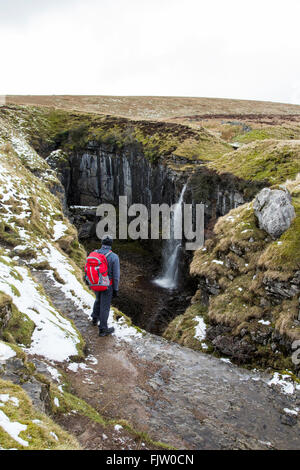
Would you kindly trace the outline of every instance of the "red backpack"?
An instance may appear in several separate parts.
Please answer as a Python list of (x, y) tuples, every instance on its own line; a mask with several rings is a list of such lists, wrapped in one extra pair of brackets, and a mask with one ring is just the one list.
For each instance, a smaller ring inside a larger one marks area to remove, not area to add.
[(90, 289), (94, 291), (102, 291), (106, 290), (112, 283), (108, 276), (108, 268), (107, 257), (111, 254), (111, 250), (105, 255), (96, 251), (94, 251), (89, 254), (85, 266), (85, 278)]

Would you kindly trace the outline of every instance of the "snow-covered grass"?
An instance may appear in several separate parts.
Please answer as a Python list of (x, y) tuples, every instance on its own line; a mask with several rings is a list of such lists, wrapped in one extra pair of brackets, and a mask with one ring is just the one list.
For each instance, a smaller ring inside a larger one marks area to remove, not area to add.
[(278, 387), (281, 392), (285, 394), (290, 395), (294, 394), (296, 390), (300, 390), (300, 385), (294, 381), (292, 375), (290, 374), (281, 374), (277, 372), (275, 372), (272, 378), (268, 383), (269, 386), (273, 386)]
[(1, 391), (0, 398), (0, 449), (25, 449), (32, 450), (55, 449), (77, 449), (79, 446), (75, 439), (69, 435), (64, 431), (49, 418), (36, 410), (33, 406), (31, 401), (23, 389), (19, 386), (9, 382), (0, 379), (0, 387)]
[(48, 364), (47, 369), (50, 374), (52, 379), (57, 382), (60, 382), (60, 379), (62, 376), (55, 367), (49, 366)]
[[(0, 394), (0, 402), (6, 403), (10, 401), (11, 402), (12, 402), (14, 406), (19, 407), (19, 399), (15, 397), (13, 397), (8, 394)], [(1, 407), (1, 403), (0, 405)]]
[(77, 279), (74, 268), (70, 262), (70, 259), (51, 243), (47, 243), (41, 251), (37, 258), (37, 262), (47, 261), (51, 267), (57, 271), (64, 282), (63, 285), (53, 278), (53, 273), (48, 271), (48, 274), (59, 288), (63, 291), (64, 295), (74, 303), (79, 308), (86, 310), (93, 307), (94, 300), (94, 296), (86, 290), (81, 282)]
[(0, 290), (11, 297), (18, 310), (29, 317), (36, 326), (32, 335), (32, 342), (30, 347), (26, 349), (26, 353), (40, 355), (51, 360), (62, 361), (66, 360), (69, 356), (78, 354), (77, 345), (81, 342), (77, 332), (68, 320), (61, 315), (50, 303), (30, 274), (26, 267), (12, 266), (0, 263)]
[(131, 342), (135, 339), (140, 338), (142, 338), (143, 334), (143, 333), (139, 331), (133, 326), (128, 325), (125, 318), (123, 317), (116, 319), (114, 313), (114, 309), (111, 309), (108, 321), (108, 326), (110, 327), (114, 327), (115, 329), (113, 335), (116, 339), (123, 340), (130, 343)]
[(206, 337), (206, 325), (204, 319), (200, 316), (196, 316), (194, 319), (196, 323), (195, 329), (195, 333), (194, 338), (200, 341), (203, 349), (207, 349), (208, 347), (204, 341)]
[(10, 437), (21, 445), (25, 447), (28, 447), (28, 442), (23, 439), (19, 436), (20, 432), (27, 430), (27, 426), (17, 422), (10, 421), (9, 417), (2, 411), (0, 409), (0, 425)]
[(68, 228), (64, 222), (62, 221), (55, 221), (55, 223), (53, 229), (54, 234), (53, 237), (54, 241), (56, 241), (60, 239), (64, 234)]
[(0, 363), (3, 362), (4, 362), (13, 357), (16, 356), (16, 353), (11, 347), (0, 340)]
[[(38, 354), (51, 360), (64, 361), (67, 357), (78, 354), (76, 347), (81, 341), (76, 330), (71, 323), (60, 314), (51, 304), (36, 281), (25, 267), (16, 265), (20, 261), (29, 268), (43, 265), (49, 268), (45, 272), (69, 300), (79, 309), (90, 315), (94, 300), (94, 295), (87, 290), (80, 280), (80, 272), (57, 244), (72, 228), (63, 215), (60, 203), (49, 191), (41, 180), (29, 172), (27, 168), (49, 170), (49, 166), (28, 144), (24, 138), (13, 134), (10, 139), (14, 152), (0, 150), (0, 195), (2, 191), (1, 203), (4, 210), (0, 210), (0, 220), (5, 222), (16, 241), (14, 249), (15, 255), (13, 262), (9, 256), (12, 250), (4, 250), (5, 263), (0, 263), (0, 290), (11, 297), (14, 303), (21, 313), (26, 315), (35, 325), (31, 345), (26, 351), (31, 354)], [(115, 337), (129, 341), (139, 333), (122, 319), (114, 320), (111, 313), (111, 322), (115, 328)], [(26, 253), (34, 254), (30, 259)], [(22, 168), (22, 162), (26, 164), (26, 168)]]
[[(36, 280), (32, 277), (30, 271), (23, 265), (35, 266), (38, 261), (39, 256), (48, 262), (47, 257), (43, 251), (49, 246), (57, 257), (67, 260), (67, 256), (60, 255), (60, 249), (54, 246), (56, 241), (63, 236), (69, 227), (63, 215), (60, 203), (50, 192), (41, 179), (34, 176), (27, 168), (49, 170), (48, 165), (26, 142), (22, 137), (12, 136), (10, 140), (14, 150), (0, 148), (0, 193), (1, 197), (0, 214), (0, 223), (4, 223), (6, 227), (2, 236), (6, 242), (13, 244), (15, 256), (11, 259), (12, 249), (0, 249), (0, 291), (10, 296), (20, 313), (33, 322), (35, 326), (31, 339), (31, 345), (27, 348), (26, 352), (43, 356), (50, 360), (65, 361), (69, 356), (78, 355), (82, 338), (69, 320), (63, 317), (59, 311), (55, 309)], [(81, 283), (77, 281), (73, 287), (76, 291)], [(52, 270), (56, 270), (56, 263), (53, 262)], [(25, 160), (26, 168), (21, 165)], [(69, 259), (65, 264), (71, 264)], [(69, 265), (70, 270), (74, 269)]]
[(267, 326), (271, 325), (271, 322), (270, 321), (261, 319), (262, 320), (260, 320), (257, 322)]

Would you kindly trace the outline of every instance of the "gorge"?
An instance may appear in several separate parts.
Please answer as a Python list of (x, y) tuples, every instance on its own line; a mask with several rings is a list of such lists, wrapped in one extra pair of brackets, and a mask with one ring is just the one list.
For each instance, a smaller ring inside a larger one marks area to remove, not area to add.
[[(299, 367), (291, 361), (293, 341), (299, 340), (299, 177), (300, 151), (297, 126), (283, 136), (282, 123), (264, 129), (264, 139), (257, 139), (258, 129), (252, 135), (251, 126), (261, 126), (252, 118), (240, 135), (242, 126), (218, 121), (211, 127), (212, 118), (204, 127), (177, 123), (146, 121), (10, 104), (0, 108), (1, 159), (0, 290), (1, 385), (24, 401), (26, 391), (34, 403), (72, 434), (74, 428), (82, 445), (89, 449), (94, 439), (81, 431), (91, 419), (102, 435), (105, 419), (110, 442), (118, 442), (110, 420), (129, 420), (133, 427), (123, 423), (128, 446), (142, 445), (133, 428), (141, 429), (150, 435), (146, 445), (157, 449), (161, 443), (187, 448), (280, 448), (281, 443), (294, 449), (297, 444), (299, 389)], [(192, 204), (205, 204), (205, 246), (194, 253), (185, 252), (175, 240), (115, 240), (115, 250), (120, 254), (123, 277), (120, 294), (113, 307), (111, 320), (116, 328), (116, 335), (100, 345), (88, 320), (93, 299), (82, 283), (82, 267), (87, 251), (100, 244), (95, 234), (97, 206), (104, 201), (117, 207), (119, 195), (126, 195), (130, 203), (175, 205), (174, 224), (182, 201)], [(252, 201), (263, 187), (283, 192), (283, 184), (296, 214), (278, 240), (259, 228)], [(28, 428), (22, 442), (36, 432), (37, 423), (26, 421)], [(265, 418), (260, 407), (268, 409), (268, 431), (264, 429)], [(60, 444), (65, 435), (51, 424)], [(48, 436), (44, 446), (55, 446), (55, 438)], [(8, 414), (16, 411), (10, 402), (3, 408)], [(0, 445), (10, 447), (16, 444), (1, 438)], [(259, 424), (255, 427), (249, 417), (252, 413)], [(105, 448), (105, 439), (99, 438), (98, 447)], [(225, 129), (236, 132), (225, 139)], [(48, 341), (61, 346), (48, 349)], [(31, 420), (40, 419), (31, 411)], [(101, 361), (107, 359), (107, 368)]]

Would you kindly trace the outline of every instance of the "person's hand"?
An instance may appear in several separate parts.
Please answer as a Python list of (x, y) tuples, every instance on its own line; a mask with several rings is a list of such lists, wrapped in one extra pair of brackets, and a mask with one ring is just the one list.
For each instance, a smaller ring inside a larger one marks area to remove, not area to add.
[(113, 298), (118, 297), (118, 291), (117, 290), (113, 290)]

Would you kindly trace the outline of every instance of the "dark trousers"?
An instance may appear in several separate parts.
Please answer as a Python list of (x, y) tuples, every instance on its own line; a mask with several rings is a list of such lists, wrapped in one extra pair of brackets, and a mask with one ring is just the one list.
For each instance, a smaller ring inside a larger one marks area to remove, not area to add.
[(112, 286), (109, 286), (107, 290), (103, 291), (96, 292), (96, 298), (93, 309), (92, 318), (96, 320), (100, 320), (99, 329), (108, 329), (107, 320), (108, 320), (111, 303), (113, 290)]

